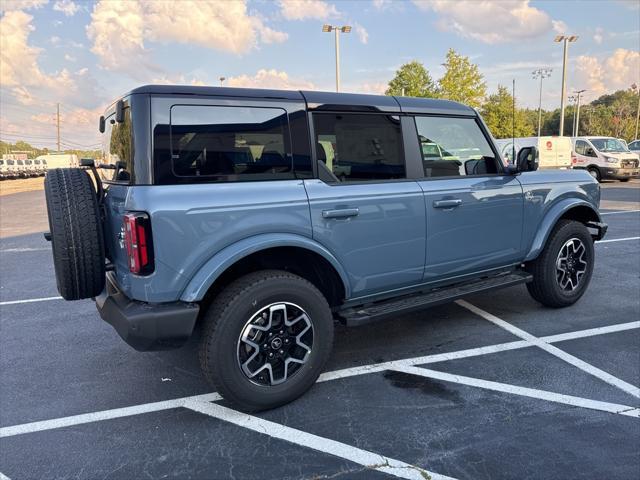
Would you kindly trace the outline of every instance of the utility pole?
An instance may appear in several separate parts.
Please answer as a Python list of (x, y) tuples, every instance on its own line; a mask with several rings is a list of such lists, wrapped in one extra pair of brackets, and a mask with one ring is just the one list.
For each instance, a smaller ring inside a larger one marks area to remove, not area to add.
[(56, 124), (57, 126), (57, 152), (59, 153), (61, 152), (60, 145), (60, 104), (58, 101), (57, 106)]
[(325, 24), (322, 28), (323, 33), (330, 33), (332, 30), (335, 34), (335, 62), (336, 84), (336, 92), (340, 92), (340, 61), (339, 38), (339, 33), (351, 33), (352, 27), (348, 25), (342, 26), (341, 27)]
[(579, 136), (579, 131), (580, 109), (580, 104), (581, 94), (585, 92), (587, 90), (583, 89), (581, 90), (573, 92), (577, 95), (576, 120), (575, 125), (575, 131), (574, 136)]
[(554, 42), (558, 43), (563, 42), (563, 63), (562, 76), (561, 99), (560, 126), (559, 124), (559, 135), (562, 136), (564, 135), (564, 120), (565, 106), (566, 84), (566, 72), (568, 56), (568, 43), (574, 43), (579, 37), (575, 35), (559, 35), (554, 38)]
[(539, 98), (538, 119), (538, 137), (540, 137), (541, 131), (541, 110), (542, 88), (542, 83), (543, 79), (551, 76), (552, 68), (540, 68), (532, 72), (533, 78), (534, 79), (540, 78)]

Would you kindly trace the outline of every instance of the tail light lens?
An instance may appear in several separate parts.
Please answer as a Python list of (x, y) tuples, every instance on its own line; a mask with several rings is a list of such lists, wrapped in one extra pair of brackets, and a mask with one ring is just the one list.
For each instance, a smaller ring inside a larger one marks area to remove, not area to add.
[(152, 238), (150, 217), (145, 213), (137, 212), (129, 213), (124, 216), (124, 224), (125, 242), (128, 258), (129, 268), (132, 273), (143, 275), (147, 275), (153, 272), (154, 268)]

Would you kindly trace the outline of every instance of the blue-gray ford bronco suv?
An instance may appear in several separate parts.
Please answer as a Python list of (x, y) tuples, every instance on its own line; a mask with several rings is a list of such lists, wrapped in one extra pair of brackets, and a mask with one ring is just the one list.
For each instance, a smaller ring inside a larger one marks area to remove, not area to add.
[(245, 411), (272, 408), (295, 399), (314, 384), (331, 354), (335, 321), (358, 325), (460, 298), (465, 295), (525, 283), (532, 297), (547, 307), (571, 306), (585, 293), (594, 269), (594, 242), (607, 232), (598, 212), (600, 195), (598, 183), (585, 171), (537, 171), (535, 148), (521, 149), (515, 164), (504, 164), (483, 121), (474, 109), (451, 101), (387, 96), (183, 86), (143, 86), (130, 92), (109, 107), (100, 121), (104, 155), (99, 161), (83, 160), (81, 168), (49, 170), (45, 185), (57, 287), (66, 300), (94, 298), (99, 314), (136, 350), (180, 348), (201, 324), (200, 362), (205, 378), (227, 399)]

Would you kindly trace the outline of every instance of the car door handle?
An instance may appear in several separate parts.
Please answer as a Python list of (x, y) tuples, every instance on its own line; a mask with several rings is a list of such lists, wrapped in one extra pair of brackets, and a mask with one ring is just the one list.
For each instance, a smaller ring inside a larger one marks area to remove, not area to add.
[(345, 209), (323, 210), (322, 213), (322, 218), (344, 218), (357, 216), (359, 213), (359, 208), (343, 208)]
[(434, 201), (433, 204), (434, 208), (453, 208), (461, 206), (463, 202), (462, 201), (461, 199), (445, 199), (447, 200), (442, 200)]

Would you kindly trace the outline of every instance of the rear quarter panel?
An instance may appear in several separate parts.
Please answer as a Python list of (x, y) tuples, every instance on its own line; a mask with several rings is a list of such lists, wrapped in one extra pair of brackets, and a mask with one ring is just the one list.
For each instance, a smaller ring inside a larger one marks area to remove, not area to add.
[(108, 244), (114, 249), (119, 249), (116, 258), (123, 259), (127, 256), (116, 238), (121, 225), (123, 211), (143, 211), (148, 213), (151, 219), (155, 260), (155, 270), (151, 275), (142, 277), (131, 274), (123, 260), (116, 263), (117, 283), (126, 295), (133, 299), (150, 302), (167, 302), (177, 300), (189, 281), (204, 264), (219, 251), (240, 240), (260, 234), (279, 233), (311, 237), (311, 223), (306, 193), (302, 180), (281, 181), (129, 187), (125, 196), (112, 194), (110, 203), (111, 213)]

